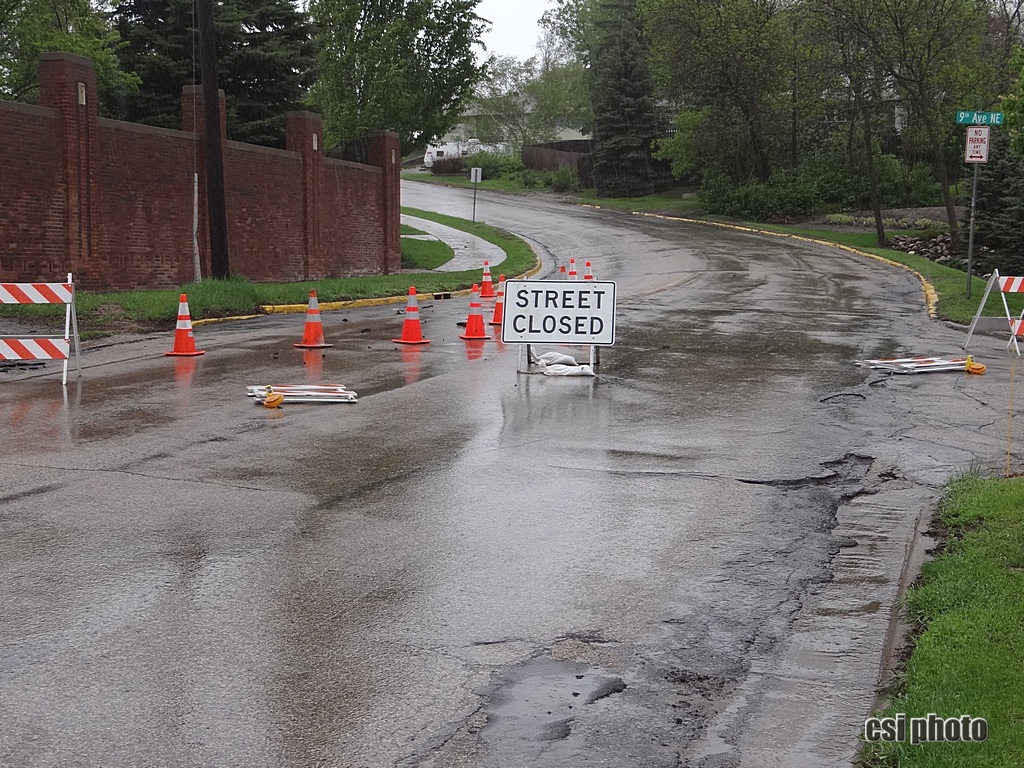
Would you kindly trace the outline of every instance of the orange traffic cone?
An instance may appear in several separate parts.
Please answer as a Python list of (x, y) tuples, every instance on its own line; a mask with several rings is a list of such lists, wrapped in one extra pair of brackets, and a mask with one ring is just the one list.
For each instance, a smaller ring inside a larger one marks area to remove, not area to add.
[(315, 290), (311, 290), (310, 293), (303, 338), (301, 342), (294, 344), (295, 347), (307, 349), (326, 348), (334, 345), (325, 343), (317, 298)]
[(566, 265), (560, 265), (559, 272), (559, 278), (563, 280), (567, 279)]
[(585, 271), (583, 279), (586, 280), (593, 280), (594, 278), (592, 272), (591, 265), (591, 261), (585, 261)]
[(569, 265), (568, 279), (573, 281), (578, 279), (575, 260), (574, 258), (570, 258)]
[(503, 318), (504, 285), (505, 279), (505, 275), (499, 275), (497, 294), (493, 312), (492, 318), (489, 324), (498, 326), (502, 325)]
[(480, 298), (495, 298), (495, 292), (493, 287), (491, 274), (488, 261), (484, 261)]
[(472, 287), (472, 292), (469, 312), (466, 325), (466, 332), (459, 337), (465, 340), (481, 340), (491, 338), (487, 334), (484, 326), (479, 293), (479, 288), (475, 283)]
[(195, 356), (204, 354), (206, 350), (197, 350), (195, 344), (187, 299), (187, 294), (180, 294), (177, 322), (173, 350), (164, 354), (170, 356)]
[(403, 344), (425, 344), (430, 343), (428, 339), (423, 339), (421, 328), (416, 291), (415, 286), (410, 286), (408, 294), (406, 311), (401, 338), (396, 339), (392, 339), (393, 342)]

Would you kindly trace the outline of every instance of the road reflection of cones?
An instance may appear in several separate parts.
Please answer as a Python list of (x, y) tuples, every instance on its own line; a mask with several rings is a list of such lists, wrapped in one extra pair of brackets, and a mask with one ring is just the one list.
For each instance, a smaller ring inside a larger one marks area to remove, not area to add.
[(501, 340), (500, 336), (496, 336), (495, 339), (496, 349), (498, 353), (504, 353), (508, 351), (508, 345)]
[(466, 350), (467, 360), (474, 360), (479, 359), (483, 356), (485, 343), (484, 340), (467, 340), (465, 344)]
[(174, 370), (178, 407), (182, 408), (188, 405), (191, 401), (193, 390), (193, 381), (198, 361), (197, 357), (174, 357)]
[(58, 450), (70, 440), (70, 418), (66, 392), (59, 397), (46, 399), (27, 399), (0, 406), (0, 434), (16, 440), (23, 437), (27, 443), (35, 448)]
[(305, 374), (306, 383), (316, 384), (322, 382), (324, 353), (316, 349), (307, 349), (302, 352)]
[(423, 348), (419, 346), (402, 346), (400, 349), (403, 368), (403, 372), (406, 385), (410, 385), (419, 381), (421, 374)]
[(195, 357), (176, 357), (174, 360), (174, 372), (176, 385), (179, 391), (188, 391), (191, 389), (194, 375), (198, 362)]

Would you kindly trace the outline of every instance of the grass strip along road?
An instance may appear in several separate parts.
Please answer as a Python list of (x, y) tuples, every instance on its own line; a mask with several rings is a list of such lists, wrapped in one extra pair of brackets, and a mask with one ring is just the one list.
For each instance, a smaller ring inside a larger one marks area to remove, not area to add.
[[(907, 595), (907, 615), (918, 633), (904, 672), (894, 680), (889, 707), (877, 716), (890, 726), (888, 735), (880, 727), (865, 738), (886, 737), (865, 745), (862, 764), (875, 768), (922, 768), (960, 766), (1012, 767), (1024, 764), (1024, 600), (1024, 479), (983, 479), (972, 473), (953, 480), (947, 488), (932, 531), (944, 540), (937, 557), (923, 566), (920, 579)], [(963, 715), (985, 719), (985, 728), (974, 722), (971, 733), (965, 733)], [(939, 729), (938, 716), (961, 719), (961, 723)]]

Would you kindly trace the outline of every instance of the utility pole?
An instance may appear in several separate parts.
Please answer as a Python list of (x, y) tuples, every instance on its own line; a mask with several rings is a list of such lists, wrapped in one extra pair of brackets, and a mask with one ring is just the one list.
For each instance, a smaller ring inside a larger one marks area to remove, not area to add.
[(226, 279), (230, 276), (223, 155), (220, 120), (220, 108), (217, 75), (216, 41), (213, 19), (213, 0), (197, 0), (198, 23), (200, 30), (201, 65), (202, 90), (205, 120), (206, 188), (207, 194), (212, 276), (217, 279)]

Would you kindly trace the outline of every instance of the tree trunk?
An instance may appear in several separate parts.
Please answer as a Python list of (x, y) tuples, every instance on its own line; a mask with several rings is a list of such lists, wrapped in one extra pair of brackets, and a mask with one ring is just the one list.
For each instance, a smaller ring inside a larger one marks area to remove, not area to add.
[(871, 205), (874, 216), (878, 247), (884, 247), (886, 239), (880, 201), (878, 173), (874, 161), (873, 145), (870, 112), (862, 94), (858, 94), (857, 99), (863, 122), (863, 136), (865, 152), (865, 161), (867, 166), (869, 185), (869, 192)]
[(958, 218), (950, 188), (949, 178), (944, 154), (935, 132), (930, 130), (932, 150), (934, 154), (935, 172), (940, 183), (943, 203), (945, 208), (950, 229), (951, 248), (956, 249), (961, 245), (961, 241)]

